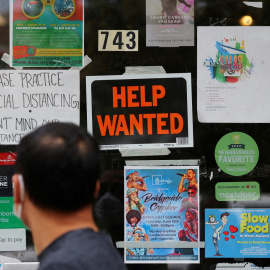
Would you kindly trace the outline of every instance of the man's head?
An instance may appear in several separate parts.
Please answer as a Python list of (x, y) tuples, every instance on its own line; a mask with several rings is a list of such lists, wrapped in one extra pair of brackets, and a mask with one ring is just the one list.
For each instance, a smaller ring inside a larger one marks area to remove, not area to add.
[(191, 197), (195, 197), (197, 192), (197, 190), (196, 186), (192, 185), (188, 186), (188, 190), (187, 188), (188, 192), (188, 196)]
[(96, 182), (99, 177), (100, 169), (99, 147), (92, 137), (85, 131), (73, 124), (67, 123), (51, 123), (37, 129), (23, 138), (18, 146), (17, 150), (16, 173), (14, 177), (15, 190), (14, 191), (14, 201), (19, 200), (19, 196), (16, 192), (16, 187), (22, 188), (18, 183), (18, 179), (22, 178), (27, 196), (33, 205), (40, 209), (64, 213), (74, 212), (84, 208), (92, 203), (96, 194)]
[(187, 172), (187, 176), (189, 181), (190, 181), (195, 178), (196, 174), (196, 172), (192, 169), (188, 169)]

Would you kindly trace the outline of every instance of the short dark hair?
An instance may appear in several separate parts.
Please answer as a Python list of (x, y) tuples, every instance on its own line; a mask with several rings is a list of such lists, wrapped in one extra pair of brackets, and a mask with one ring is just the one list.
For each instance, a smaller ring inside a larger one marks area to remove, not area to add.
[(225, 213), (221, 214), (220, 219), (224, 218), (223, 217), (223, 216), (227, 216), (231, 215), (227, 212), (223, 212)]
[(25, 189), (31, 201), (37, 206), (44, 209), (65, 212), (73, 212), (82, 209), (93, 202), (96, 183), (100, 173), (100, 161), (99, 146), (92, 137), (85, 131), (76, 125), (69, 123), (51, 123), (43, 126), (23, 137), (17, 149), (16, 172), (23, 175)]

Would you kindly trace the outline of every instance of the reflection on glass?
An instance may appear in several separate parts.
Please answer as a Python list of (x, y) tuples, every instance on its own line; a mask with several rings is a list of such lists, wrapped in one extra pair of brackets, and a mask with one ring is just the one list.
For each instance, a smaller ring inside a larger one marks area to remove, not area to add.
[(248, 26), (252, 25), (253, 20), (251, 16), (247, 15), (240, 18), (240, 25), (244, 26)]

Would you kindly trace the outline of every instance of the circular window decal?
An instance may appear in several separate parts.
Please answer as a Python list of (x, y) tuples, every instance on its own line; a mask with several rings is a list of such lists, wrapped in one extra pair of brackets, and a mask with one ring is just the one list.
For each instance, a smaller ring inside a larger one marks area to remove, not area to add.
[(217, 144), (215, 150), (215, 158), (217, 163), (221, 170), (230, 175), (235, 176), (239, 176), (244, 175), (250, 172), (256, 165), (258, 161), (259, 157), (259, 150), (257, 145), (253, 138), (246, 134), (241, 132), (232, 132), (222, 137)]
[(74, 0), (55, 0), (54, 4), (53, 5), (53, 10), (56, 16), (62, 19), (66, 19), (70, 17), (74, 14), (75, 10), (75, 4)]
[(42, 1), (43, 0), (24, 0), (22, 3), (22, 10), (25, 16), (32, 19), (38, 18), (42, 13), (44, 9), (44, 5)]

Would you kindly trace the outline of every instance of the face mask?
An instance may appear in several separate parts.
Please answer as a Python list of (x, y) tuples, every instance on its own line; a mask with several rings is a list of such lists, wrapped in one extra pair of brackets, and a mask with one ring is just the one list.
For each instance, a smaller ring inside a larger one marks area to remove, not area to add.
[(21, 219), (22, 209), (22, 203), (24, 199), (24, 186), (23, 177), (20, 173), (18, 176), (18, 179), (20, 187), (20, 203), (15, 203), (14, 201), (13, 210), (14, 214), (17, 218)]

